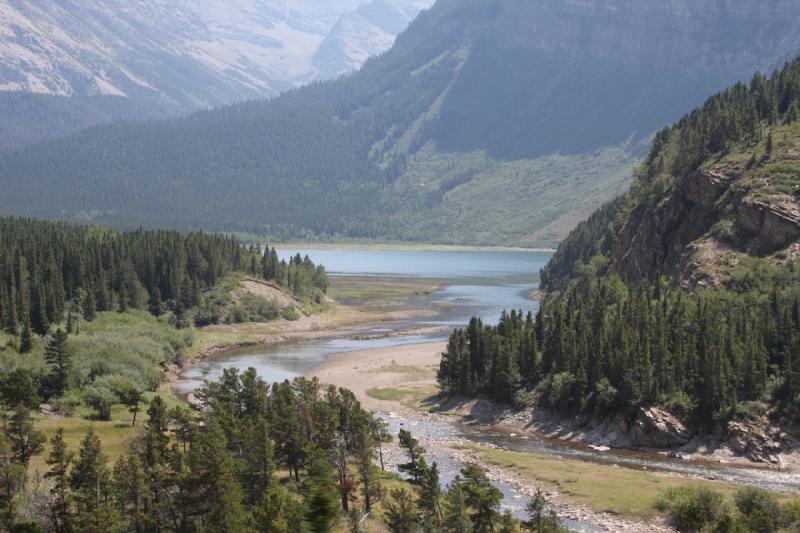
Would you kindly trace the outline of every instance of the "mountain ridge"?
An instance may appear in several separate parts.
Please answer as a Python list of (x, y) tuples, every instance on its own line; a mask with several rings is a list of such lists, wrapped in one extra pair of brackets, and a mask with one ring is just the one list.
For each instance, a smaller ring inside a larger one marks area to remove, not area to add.
[[(293, 87), (319, 79), (334, 78), (359, 67), (369, 57), (390, 47), (395, 37), (430, 0), (339, 0), (335, 2), (274, 0), (196, 1), (137, 0), (132, 3), (113, 0), (89, 0), (79, 3), (64, 3), (47, 0), (33, 3), (4, 0), (0, 3), (0, 97), (10, 102), (21, 99), (12, 93), (26, 93), (26, 106), (40, 109), (25, 118), (39, 120), (47, 130), (46, 115), (73, 103), (78, 110), (69, 128), (56, 121), (56, 133), (68, 133), (80, 127), (114, 119), (158, 118), (250, 99), (273, 97)], [(376, 18), (386, 11), (403, 15), (389, 33), (365, 17), (357, 17), (352, 24), (337, 31), (338, 39), (328, 39), (338, 22), (373, 4)], [(0, 128), (5, 121), (21, 132), (21, 139), (5, 138), (0, 147), (18, 145), (44, 136), (26, 128), (9, 112), (0, 114)], [(322, 45), (342, 58), (336, 65), (314, 58)]]
[[(7, 193), (0, 208), (23, 214), (73, 218), (123, 225), (147, 223), (250, 233), (281, 239), (365, 238), (463, 244), (553, 245), (562, 239), (577, 221), (624, 190), (651, 134), (713, 92), (761, 69), (768, 69), (793, 52), (800, 35), (792, 20), (800, 20), (800, 6), (785, 2), (672, 2), (669, 10), (659, 2), (555, 2), (443, 0), (422, 13), (386, 53), (365, 63), (361, 70), (336, 81), (314, 84), (273, 99), (197, 114), (178, 121), (107, 127), (0, 157)], [(39, 201), (42, 191), (60, 196), (59, 209), (48, 209)]]

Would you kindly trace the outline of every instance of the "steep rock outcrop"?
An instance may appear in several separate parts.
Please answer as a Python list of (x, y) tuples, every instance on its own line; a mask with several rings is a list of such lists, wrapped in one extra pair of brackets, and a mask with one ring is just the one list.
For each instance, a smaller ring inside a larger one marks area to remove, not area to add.
[(735, 176), (709, 171), (697, 171), (680, 183), (666, 201), (654, 207), (642, 205), (633, 212), (620, 232), (612, 254), (613, 270), (629, 279), (644, 277), (680, 262), (685, 254), (686, 246), (709, 230), (719, 216), (717, 204), (734, 180)]
[(758, 254), (767, 254), (783, 248), (800, 238), (800, 205), (791, 197), (787, 195), (780, 195), (762, 199), (745, 199), (739, 206), (736, 217), (736, 230), (749, 241), (751, 250)]
[(685, 425), (673, 415), (666, 411), (657, 407), (648, 407), (646, 408), (639, 408), (633, 421), (629, 427), (629, 433), (632, 445), (637, 447), (662, 449), (677, 448), (686, 444), (692, 435)]

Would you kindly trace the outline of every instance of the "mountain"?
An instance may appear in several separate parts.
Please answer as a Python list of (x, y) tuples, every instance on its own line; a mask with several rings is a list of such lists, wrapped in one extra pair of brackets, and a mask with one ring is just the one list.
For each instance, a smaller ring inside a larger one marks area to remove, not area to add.
[(686, 288), (719, 287), (747, 290), (769, 281), (775, 270), (792, 269), (800, 254), (800, 60), (796, 60), (769, 78), (757, 74), (748, 85), (741, 83), (709, 99), (704, 105), (658, 134), (630, 191), (598, 210), (567, 237), (543, 273), (543, 285), (550, 290), (558, 290), (588, 271), (601, 276), (617, 276), (630, 283), (663, 276)]
[[(419, 16), (388, 51), (345, 78), (292, 90), (272, 100), (235, 105), (175, 120), (107, 125), (3, 155), (0, 159), (1, 209), (5, 212), (73, 219), (87, 219), (123, 226), (143, 224), (244, 232), (280, 238), (372, 238), (482, 244), (553, 244), (602, 203), (623, 191), (653, 132), (682, 115), (712, 93), (759, 70), (772, 70), (800, 50), (800, 6), (793, 2), (744, 0), (606, 1), (442, 0)], [(358, 10), (358, 14), (387, 29), (398, 28), (402, 17), (381, 2)]]
[[(488, 396), (498, 401), (571, 415), (564, 433), (579, 434), (608, 446), (673, 449), (673, 453), (719, 452), (719, 456), (741, 455), (758, 462), (781, 463), (780, 454), (797, 450), (800, 398), (800, 256), (800, 58), (769, 77), (758, 75), (717, 94), (673, 125), (658, 132), (630, 190), (597, 211), (570, 234), (542, 272), (543, 297), (536, 317), (504, 312), (498, 325), (486, 327), (476, 318), (452, 335), (440, 367), (439, 382), (444, 393)], [(513, 417), (527, 428), (537, 423), (535, 411)]]
[[(332, 78), (359, 67), (368, 57), (386, 50), (422, 8), (428, 7), (433, 0), (221, 0), (135, 0), (35, 1), (0, 0), (0, 102), (4, 102), (0, 128), (8, 132), (0, 146), (11, 146), (116, 118), (155, 118), (255, 98), (272, 97), (288, 89), (317, 79)], [(326, 57), (336, 58), (330, 65)]]

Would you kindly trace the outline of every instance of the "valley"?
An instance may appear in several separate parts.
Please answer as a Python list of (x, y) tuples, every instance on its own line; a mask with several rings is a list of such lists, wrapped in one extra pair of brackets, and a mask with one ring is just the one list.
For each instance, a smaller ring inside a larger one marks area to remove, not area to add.
[[(762, 487), (783, 494), (782, 501), (791, 501), (800, 491), (800, 471), (787, 455), (781, 468), (759, 466), (744, 460), (721, 461), (700, 455), (670, 460), (664, 451), (629, 451), (595, 446), (596, 441), (528, 427), (510, 410), (488, 402), (449, 402), (438, 396), (436, 373), (449, 331), (476, 315), (491, 323), (508, 307), (535, 312), (539, 304), (526, 296), (538, 283), (534, 268), (547, 262), (548, 253), (481, 251), (457, 252), (344, 248), (327, 247), (321, 250), (299, 250), (325, 262), (331, 273), (331, 294), (345, 296), (348, 304), (374, 311), (395, 309), (393, 317), (380, 324), (364, 324), (355, 328), (324, 330), (294, 338), (292, 334), (269, 339), (263, 344), (222, 352), (183, 370), (172, 388), (185, 396), (205, 379), (216, 380), (225, 369), (253, 367), (270, 382), (302, 375), (352, 390), (367, 409), (382, 414), (395, 434), (399, 428), (410, 429), (441, 465), (444, 484), (465, 462), (480, 462), (505, 494), (503, 506), (522, 516), (522, 498), (540, 486), (546, 489), (555, 509), (571, 529), (578, 531), (669, 531), (663, 516), (654, 507), (657, 495), (666, 488), (689, 485), (714, 489), (730, 497), (742, 485)], [(388, 458), (400, 452), (389, 447)], [(396, 285), (414, 289), (402, 291)]]
[(789, 533), (800, 527), (800, 2), (778, 0), (0, 0), (0, 531), (11, 533)]

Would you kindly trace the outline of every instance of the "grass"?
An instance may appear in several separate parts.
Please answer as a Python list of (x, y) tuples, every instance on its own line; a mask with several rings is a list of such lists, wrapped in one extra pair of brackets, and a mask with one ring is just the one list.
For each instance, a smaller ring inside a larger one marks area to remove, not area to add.
[(366, 391), (367, 395), (372, 398), (383, 401), (398, 401), (403, 399), (413, 393), (410, 390), (397, 388), (371, 388)]
[(413, 297), (428, 294), (442, 287), (442, 282), (428, 279), (348, 276), (336, 276), (331, 278), (331, 284), (328, 291), (330, 297), (344, 304), (365, 306), (370, 308), (379, 309), (389, 306), (398, 306), (406, 304)]
[[(574, 155), (551, 155), (529, 160), (504, 161), (492, 158), (483, 151), (464, 153), (443, 153), (430, 143), (409, 158), (408, 169), (395, 183), (398, 212), (390, 222), (395, 230), (391, 237), (446, 243), (489, 245), (501, 243), (520, 247), (551, 248), (561, 241), (579, 220), (587, 216), (604, 202), (623, 192), (629, 186), (634, 166), (638, 163), (641, 147), (624, 143), (588, 154)], [(446, 185), (465, 173), (473, 175), (469, 181), (450, 189)]]
[[(471, 446), (467, 448), (488, 464), (513, 472), (526, 482), (549, 489), (554, 489), (575, 503), (585, 505), (597, 512), (607, 512), (642, 520), (651, 520), (659, 514), (655, 507), (658, 494), (666, 489), (684, 486), (696, 486), (707, 487), (720, 493), (730, 502), (741, 486), (719, 482), (672, 477), (649, 472), (579, 461), (563, 459), (540, 454), (519, 452)], [(781, 501), (800, 500), (795, 496), (778, 495)]]
[(417, 366), (392, 364), (387, 366), (382, 367), (375, 370), (372, 372), (379, 373), (387, 373), (400, 374), (404, 376), (404, 381), (409, 382), (424, 380), (430, 377), (431, 372), (425, 368)]
[[(131, 443), (148, 419), (147, 414), (148, 404), (143, 403), (137, 416), (136, 427), (132, 425), (132, 415), (123, 405), (115, 405), (112, 409), (111, 421), (92, 420), (93, 410), (82, 406), (74, 416), (59, 418), (48, 417), (38, 413), (33, 414), (35, 428), (43, 432), (48, 439), (43, 453), (31, 459), (30, 471), (44, 473), (48, 469), (45, 460), (50, 450), (49, 440), (59, 428), (63, 428), (66, 443), (71, 451), (78, 453), (80, 442), (88, 428), (93, 427), (102, 445), (103, 452), (108, 456), (110, 466), (118, 457), (129, 452)], [(169, 384), (163, 384), (156, 393), (145, 393), (145, 399), (148, 403), (154, 396), (159, 395), (170, 409), (177, 405), (186, 405), (173, 392)]]
[(367, 396), (382, 401), (396, 401), (407, 407), (414, 409), (421, 409), (422, 402), (436, 393), (438, 389), (432, 385), (427, 386), (419, 386), (403, 388), (371, 388), (366, 391)]

